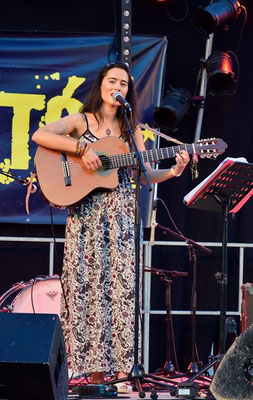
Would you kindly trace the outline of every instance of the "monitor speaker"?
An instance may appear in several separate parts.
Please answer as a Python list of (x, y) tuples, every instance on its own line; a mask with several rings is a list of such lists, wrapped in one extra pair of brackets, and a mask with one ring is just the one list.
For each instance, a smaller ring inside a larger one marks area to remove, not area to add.
[(58, 315), (50, 314), (5, 313), (3, 311), (0, 315), (0, 399), (53, 400), (63, 400), (67, 399), (68, 393), (68, 369), (64, 342), (61, 325)]
[(210, 390), (211, 392), (217, 400), (234, 400), (253, 399), (253, 324), (248, 329), (243, 332), (238, 338), (236, 338), (233, 344), (226, 353), (217, 369), (210, 386)]

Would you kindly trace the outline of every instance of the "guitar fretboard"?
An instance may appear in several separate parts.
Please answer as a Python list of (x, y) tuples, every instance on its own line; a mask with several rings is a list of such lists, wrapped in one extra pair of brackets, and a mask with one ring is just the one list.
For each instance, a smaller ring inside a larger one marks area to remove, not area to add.
[[(196, 152), (196, 144), (184, 144), (184, 145), (168, 147), (165, 148), (153, 149), (145, 151), (141, 151), (140, 154), (144, 163), (149, 162), (161, 160), (175, 157), (176, 153), (178, 153), (182, 150), (186, 150), (190, 155)], [(113, 155), (107, 157), (110, 163), (110, 168), (118, 168), (123, 167), (132, 166), (136, 164), (136, 155), (133, 151), (132, 153), (128, 153)]]

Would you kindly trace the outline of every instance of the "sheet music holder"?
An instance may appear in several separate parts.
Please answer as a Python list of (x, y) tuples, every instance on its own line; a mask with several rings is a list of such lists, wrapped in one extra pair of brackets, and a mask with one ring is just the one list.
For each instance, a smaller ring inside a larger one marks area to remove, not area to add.
[(229, 200), (229, 213), (237, 213), (253, 194), (253, 164), (248, 163), (245, 158), (239, 158), (237, 159), (228, 157), (204, 180), (195, 188), (184, 197), (184, 202), (188, 207), (212, 211), (222, 211), (223, 206), (222, 202)]
[(226, 327), (227, 297), (228, 276), (227, 271), (227, 256), (228, 226), (229, 214), (238, 212), (253, 194), (253, 164), (249, 164), (246, 159), (242, 158), (237, 159), (231, 158), (226, 158), (211, 174), (194, 189), (184, 197), (184, 202), (188, 207), (212, 211), (221, 211), (223, 219), (222, 250), (222, 272), (218, 274), (217, 280), (220, 285), (220, 316), (219, 339), (219, 354), (224, 354), (226, 351), (226, 338), (227, 334)]

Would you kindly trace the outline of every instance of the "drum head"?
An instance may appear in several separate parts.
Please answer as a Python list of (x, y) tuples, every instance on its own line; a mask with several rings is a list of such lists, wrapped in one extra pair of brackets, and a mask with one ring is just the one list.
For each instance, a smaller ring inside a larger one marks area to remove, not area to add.
[(11, 312), (13, 311), (12, 306), (13, 302), (18, 295), (18, 293), (31, 284), (31, 281), (27, 282), (21, 281), (23, 282), (20, 282), (13, 284), (11, 288), (6, 291), (5, 293), (0, 296), (0, 312)]
[(17, 295), (12, 304), (13, 312), (22, 313), (37, 313), (56, 314), (60, 315), (61, 287), (60, 277), (47, 277), (45, 278), (40, 278), (40, 280), (35, 279), (33, 283), (26, 287)]

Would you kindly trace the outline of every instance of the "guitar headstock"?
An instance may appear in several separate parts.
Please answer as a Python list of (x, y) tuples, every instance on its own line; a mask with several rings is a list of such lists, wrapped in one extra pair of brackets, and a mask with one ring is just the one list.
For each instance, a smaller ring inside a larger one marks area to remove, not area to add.
[(196, 152), (201, 158), (205, 158), (205, 157), (209, 158), (213, 157), (215, 158), (220, 154), (221, 154), (225, 151), (227, 147), (227, 143), (222, 140), (223, 139), (217, 138), (211, 138), (209, 139), (203, 139), (197, 140), (199, 141), (194, 144), (195, 146)]

